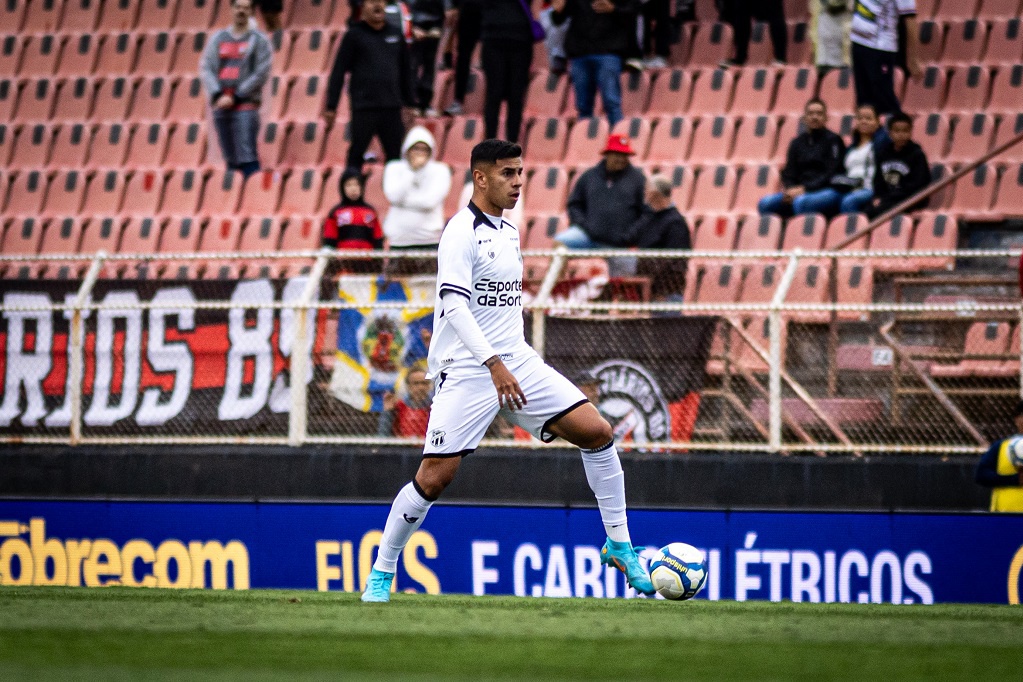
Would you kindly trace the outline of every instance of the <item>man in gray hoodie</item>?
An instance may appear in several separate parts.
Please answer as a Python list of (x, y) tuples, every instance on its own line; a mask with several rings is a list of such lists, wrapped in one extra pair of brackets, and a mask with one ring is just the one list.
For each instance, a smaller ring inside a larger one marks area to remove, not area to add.
[(259, 111), (262, 89), (270, 74), (273, 51), (270, 41), (263, 33), (251, 29), (249, 20), (253, 11), (253, 0), (231, 0), (232, 25), (215, 33), (208, 41), (200, 61), (200, 76), (213, 107), (213, 117), (224, 160), (228, 168), (239, 170), (247, 177), (260, 169), (256, 143), (259, 126)]

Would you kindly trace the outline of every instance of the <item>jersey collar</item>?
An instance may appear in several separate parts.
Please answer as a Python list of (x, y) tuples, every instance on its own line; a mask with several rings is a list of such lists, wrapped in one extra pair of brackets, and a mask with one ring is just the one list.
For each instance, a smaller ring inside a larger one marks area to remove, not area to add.
[[(469, 204), (467, 206), (474, 216), (473, 227), (474, 230), (480, 226), (484, 225), (496, 230), (499, 228), (493, 225), (484, 212), (470, 200)], [(504, 222), (502, 218), (502, 223)]]

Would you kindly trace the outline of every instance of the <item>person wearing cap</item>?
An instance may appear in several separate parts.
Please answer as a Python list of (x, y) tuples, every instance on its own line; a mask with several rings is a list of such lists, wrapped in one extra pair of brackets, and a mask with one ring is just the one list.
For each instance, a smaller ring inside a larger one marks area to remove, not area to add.
[(620, 248), (630, 246), (630, 228), (643, 212), (646, 179), (642, 171), (631, 164), (630, 158), (634, 153), (627, 135), (611, 134), (603, 152), (603, 160), (580, 175), (573, 188), (568, 201), (569, 228), (553, 238), (570, 249)]
[[(630, 244), (641, 249), (691, 250), (691, 235), (686, 219), (680, 214), (671, 199), (673, 184), (667, 177), (657, 174), (648, 179), (646, 186), (646, 206), (641, 216), (631, 227), (629, 239)], [(639, 260), (636, 274), (651, 277), (651, 295), (654, 300), (665, 300), (680, 301), (685, 288), (687, 261), (683, 258), (644, 258)]]
[(1023, 472), (1013, 464), (1010, 449), (1023, 434), (1023, 401), (1019, 401), (1013, 413), (1013, 419), (1016, 435), (994, 442), (978, 462), (975, 479), (979, 485), (992, 489), (990, 511), (995, 512), (1023, 512)]

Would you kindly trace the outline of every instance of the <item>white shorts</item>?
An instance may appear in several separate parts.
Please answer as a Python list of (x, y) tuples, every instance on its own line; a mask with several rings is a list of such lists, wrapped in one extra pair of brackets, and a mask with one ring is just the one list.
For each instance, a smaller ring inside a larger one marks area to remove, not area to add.
[(550, 442), (555, 437), (548, 429), (550, 425), (587, 401), (579, 388), (547, 364), (534, 352), (520, 359), (505, 360), (505, 364), (518, 382), (528, 402), (522, 409), (513, 411), (501, 409), (489, 370), (482, 367), (477, 370), (456, 369), (452, 372), (442, 372), (436, 379), (436, 392), (432, 404), (424, 449), (424, 457), (447, 457), (464, 456), (474, 451), (499, 412), (512, 423), (519, 426), (544, 442)]

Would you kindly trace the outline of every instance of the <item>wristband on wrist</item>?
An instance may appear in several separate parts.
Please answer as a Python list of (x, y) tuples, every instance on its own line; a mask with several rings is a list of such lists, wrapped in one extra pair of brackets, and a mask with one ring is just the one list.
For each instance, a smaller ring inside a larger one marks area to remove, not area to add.
[(487, 359), (483, 364), (483, 365), (489, 369), (492, 369), (495, 364), (500, 361), (499, 356), (495, 355)]

